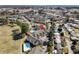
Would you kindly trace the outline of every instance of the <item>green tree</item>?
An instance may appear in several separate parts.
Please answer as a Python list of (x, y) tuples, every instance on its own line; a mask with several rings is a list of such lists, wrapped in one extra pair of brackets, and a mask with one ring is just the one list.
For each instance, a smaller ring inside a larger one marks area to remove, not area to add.
[(52, 37), (54, 36), (54, 25), (55, 25), (52, 21), (51, 25), (52, 25), (50, 28), (50, 32), (49, 30), (48, 36), (49, 42), (48, 40), (47, 50), (48, 54), (52, 53), (53, 48), (52, 47), (54, 46), (54, 42)]
[(22, 23), (18, 20), (16, 20), (16, 24), (21, 27), (22, 25)]
[(28, 32), (29, 28), (29, 24), (27, 23), (23, 23), (17, 20), (16, 23), (17, 25), (21, 27), (21, 33), (23, 34), (27, 32)]
[(25, 23), (22, 23), (21, 30), (21, 31), (23, 34), (28, 32), (29, 28), (29, 24)]
[(51, 41), (49, 41), (47, 46), (47, 50), (48, 54), (52, 53), (53, 47), (53, 40)]
[(52, 52), (52, 46), (48, 46), (47, 48), (48, 54), (51, 54)]
[(46, 22), (46, 28), (48, 31), (49, 26)]

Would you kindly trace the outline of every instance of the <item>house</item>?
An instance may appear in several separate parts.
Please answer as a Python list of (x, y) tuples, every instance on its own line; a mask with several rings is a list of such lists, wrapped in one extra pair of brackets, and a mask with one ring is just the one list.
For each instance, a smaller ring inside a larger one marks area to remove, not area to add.
[(73, 40), (78, 40), (79, 38), (75, 37), (72, 37), (71, 35), (70, 39)]
[(71, 26), (67, 23), (66, 25), (65, 23), (65, 27), (68, 32), (69, 32), (71, 36), (76, 36), (76, 34), (72, 27), (69, 27)]
[(45, 25), (41, 24), (40, 23), (40, 28), (41, 30), (45, 30), (46, 29)]
[(54, 33), (55, 37), (55, 42), (57, 43), (61, 43), (60, 34), (58, 33)]
[(28, 41), (32, 44), (36, 46), (37, 45), (39, 45), (39, 41), (29, 36), (28, 36), (26, 40)]
[(6, 17), (8, 18), (8, 22), (11, 23), (15, 23), (17, 21), (18, 17), (18, 15), (15, 15), (11, 16)]

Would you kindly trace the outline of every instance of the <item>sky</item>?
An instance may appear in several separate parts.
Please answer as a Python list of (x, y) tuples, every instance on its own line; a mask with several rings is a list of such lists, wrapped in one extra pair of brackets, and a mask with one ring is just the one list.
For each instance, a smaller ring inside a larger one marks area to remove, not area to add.
[(79, 5), (79, 0), (0, 0), (0, 5)]

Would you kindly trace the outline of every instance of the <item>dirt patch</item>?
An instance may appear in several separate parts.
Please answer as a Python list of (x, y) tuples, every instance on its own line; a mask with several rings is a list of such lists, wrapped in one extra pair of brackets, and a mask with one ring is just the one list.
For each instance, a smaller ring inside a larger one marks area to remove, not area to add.
[[(11, 53), (14, 54), (12, 53), (16, 54), (14, 53), (18, 54), (23, 52), (21, 52), (21, 47), (23, 40), (24, 39), (16, 40), (18, 41), (13, 40), (12, 33), (12, 29), (14, 29), (14, 27), (9, 27), (11, 26), (3, 25), (5, 26), (0, 26), (0, 53), (3, 54), (9, 53), (7, 54)], [(16, 27), (15, 26), (15, 28), (16, 28)]]

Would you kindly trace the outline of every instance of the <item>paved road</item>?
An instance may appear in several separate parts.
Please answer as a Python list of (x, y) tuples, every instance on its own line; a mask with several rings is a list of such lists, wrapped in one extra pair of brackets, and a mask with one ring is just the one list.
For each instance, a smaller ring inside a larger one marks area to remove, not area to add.
[(47, 54), (45, 53), (46, 49), (46, 46), (43, 47), (43, 48), (39, 46), (32, 48), (32, 50), (28, 53), (31, 54)]

